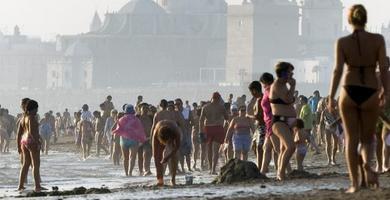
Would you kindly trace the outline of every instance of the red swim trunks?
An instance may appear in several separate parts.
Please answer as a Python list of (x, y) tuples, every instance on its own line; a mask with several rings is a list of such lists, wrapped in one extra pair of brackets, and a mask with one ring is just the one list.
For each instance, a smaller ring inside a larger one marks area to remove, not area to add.
[(214, 142), (218, 143), (223, 144), (225, 139), (225, 131), (223, 127), (224, 126), (220, 126), (214, 125), (216, 126), (206, 126), (204, 127), (205, 131), (207, 144), (211, 144), (209, 143)]

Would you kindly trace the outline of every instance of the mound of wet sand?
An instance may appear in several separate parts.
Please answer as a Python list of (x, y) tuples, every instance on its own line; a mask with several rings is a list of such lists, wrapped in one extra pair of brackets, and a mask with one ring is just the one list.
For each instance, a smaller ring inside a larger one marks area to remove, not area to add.
[[(105, 188), (93, 188), (87, 189), (84, 187), (78, 187), (71, 190), (64, 191), (60, 191), (56, 190), (48, 192), (30, 192), (26, 194), (26, 197), (35, 197), (54, 196), (67, 196), (74, 195), (93, 194), (104, 194), (111, 193), (111, 191), (109, 189)], [(57, 188), (58, 190), (58, 187), (54, 187), (52, 188)]]
[(215, 184), (230, 184), (240, 182), (244, 182), (252, 180), (261, 179), (267, 179), (267, 177), (260, 173), (259, 170), (256, 165), (252, 162), (246, 161), (242, 161), (238, 159), (231, 159), (226, 165), (221, 168), (221, 171), (219, 175), (213, 182)]

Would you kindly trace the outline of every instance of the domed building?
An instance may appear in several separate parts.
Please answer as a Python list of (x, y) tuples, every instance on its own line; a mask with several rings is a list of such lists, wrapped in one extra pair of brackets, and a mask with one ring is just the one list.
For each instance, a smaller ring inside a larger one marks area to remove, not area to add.
[[(225, 69), (226, 39), (226, 18), (227, 4), (222, 0), (173, 1), (167, 0), (166, 6), (163, 1), (143, 0), (131, 0), (116, 12), (106, 13), (103, 21), (99, 27), (99, 16), (95, 13), (88, 33), (77, 35), (63, 36), (57, 37), (57, 51), (65, 54), (69, 47), (77, 41), (82, 42), (90, 49), (92, 56), (92, 75), (91, 88), (128, 88), (134, 86), (143, 86), (155, 84), (163, 84), (171, 82), (199, 82), (201, 77), (207, 77), (214, 69)], [(211, 77), (202, 81), (216, 81), (216, 79), (224, 80), (224, 73), (219, 77)], [(187, 6), (188, 10), (183, 11), (181, 6)]]

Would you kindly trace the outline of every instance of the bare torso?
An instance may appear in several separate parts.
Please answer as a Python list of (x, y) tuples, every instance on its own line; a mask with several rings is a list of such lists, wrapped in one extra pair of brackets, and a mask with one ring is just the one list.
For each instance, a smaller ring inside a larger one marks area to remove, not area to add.
[(218, 103), (210, 103), (203, 108), (202, 114), (203, 114), (205, 118), (204, 125), (207, 126), (223, 126), (224, 124), (225, 118), (227, 115), (227, 113), (224, 107)]
[[(343, 85), (352, 85), (363, 86), (373, 88), (378, 88), (378, 82), (377, 77), (375, 72), (378, 65), (385, 65), (387, 61), (384, 49), (384, 44), (382, 36), (378, 34), (374, 34), (364, 31), (358, 31), (358, 32), (342, 38), (338, 42), (339, 51), (337, 56), (340, 62), (347, 64), (347, 68), (343, 81)], [(361, 80), (360, 67), (364, 68), (364, 84)]]
[(293, 105), (294, 101), (292, 99), (288, 99), (286, 96), (287, 92), (288, 94), (288, 89), (286, 84), (283, 84), (276, 81), (271, 87), (270, 92), (270, 100), (273, 99), (277, 99), (279, 98), (285, 102), (290, 104), (285, 105), (281, 104), (277, 104), (271, 103), (272, 115), (277, 116), (296, 117), (296, 112)]

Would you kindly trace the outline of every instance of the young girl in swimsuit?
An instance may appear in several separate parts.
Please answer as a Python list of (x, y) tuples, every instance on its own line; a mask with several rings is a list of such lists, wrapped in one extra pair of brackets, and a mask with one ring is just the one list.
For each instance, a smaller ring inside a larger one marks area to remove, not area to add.
[(234, 157), (246, 161), (248, 158), (248, 153), (250, 149), (251, 143), (251, 132), (254, 132), (254, 130), (252, 122), (246, 115), (246, 108), (247, 107), (243, 106), (239, 108), (239, 116), (233, 118), (229, 125), (226, 136), (225, 141), (225, 145), (228, 145), (230, 140), (232, 141), (234, 153)]
[(267, 174), (272, 155), (273, 154), (275, 166), (276, 171), (278, 167), (278, 162), (277, 162), (279, 154), (280, 148), (280, 143), (278, 138), (272, 131), (272, 111), (269, 97), (270, 93), (270, 88), (274, 81), (273, 75), (269, 73), (265, 73), (261, 76), (260, 81), (264, 89), (264, 93), (261, 101), (261, 105), (263, 112), (263, 118), (265, 123), (266, 129), (266, 135), (263, 147), (263, 158), (262, 165), (260, 170), (262, 174)]
[(35, 183), (35, 192), (39, 192), (43, 189), (40, 182), (40, 147), (41, 145), (39, 133), (39, 124), (36, 118), (36, 116), (38, 109), (38, 103), (33, 100), (28, 100), (26, 107), (26, 114), (21, 121), (21, 129), (18, 134), (22, 134), (18, 137), (22, 138), (18, 142), (18, 146), (21, 150), (23, 155), (23, 165), (20, 172), (19, 183), (18, 190), (25, 190), (24, 186), (25, 180), (27, 176), (30, 165), (32, 165), (34, 181)]
[(304, 129), (304, 121), (300, 119), (297, 119), (293, 128), (294, 137), (294, 141), (296, 146), (296, 152), (297, 170), (300, 171), (304, 171), (303, 162), (307, 152), (307, 149), (308, 141), (310, 141), (310, 138), (308, 133)]
[[(383, 35), (375, 34), (365, 31), (365, 26), (367, 22), (367, 12), (363, 5), (355, 5), (350, 8), (348, 20), (354, 29), (353, 34), (349, 35), (338, 40), (336, 46), (336, 62), (330, 89), (330, 94), (328, 108), (333, 111), (336, 103), (334, 99), (341, 80), (343, 80), (343, 87), (340, 92), (340, 99), (339, 103), (340, 113), (345, 130), (346, 156), (351, 184), (347, 192), (350, 193), (356, 192), (360, 187), (359, 178), (359, 168), (363, 168), (363, 178), (365, 181), (364, 185), (376, 187), (379, 185), (377, 176), (370, 167), (370, 153), (372, 142), (372, 134), (374, 134), (380, 110), (381, 105), (384, 105), (387, 98), (387, 73), (389, 64), (386, 57), (386, 48)], [(378, 83), (376, 75), (376, 69), (379, 65), (381, 83), (381, 87)], [(358, 145), (361, 144), (361, 158), (358, 153)], [(380, 87), (385, 88), (380, 95)], [(347, 69), (343, 70), (346, 63)], [(363, 162), (359, 162), (360, 157)], [(344, 70), (346, 72), (343, 77)]]
[(332, 112), (328, 111), (330, 110), (326, 108), (322, 111), (320, 118), (320, 121), (322, 121), (324, 125), (323, 124), (323, 128), (325, 135), (326, 147), (326, 151), (328, 159), (328, 165), (336, 165), (336, 163), (335, 159), (339, 144), (339, 134), (338, 136), (339, 131), (337, 131), (340, 119), (338, 115), (337, 110)]

